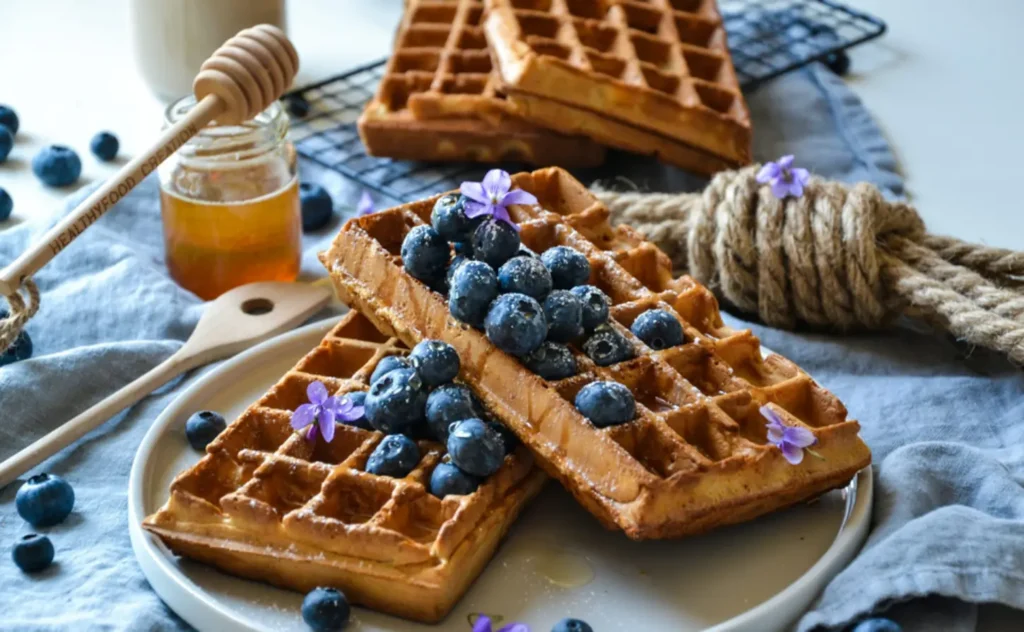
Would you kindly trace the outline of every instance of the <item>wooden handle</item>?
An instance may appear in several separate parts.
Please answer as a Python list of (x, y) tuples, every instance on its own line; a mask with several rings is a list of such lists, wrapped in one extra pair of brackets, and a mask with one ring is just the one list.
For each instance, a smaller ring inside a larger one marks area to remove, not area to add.
[(89, 196), (41, 239), (0, 273), (0, 295), (12, 296), (24, 282), (98, 219), (201, 129), (215, 119), (219, 124), (237, 124), (252, 118), (265, 109), (289, 87), (298, 69), (298, 54), (281, 29), (268, 25), (259, 25), (242, 31), (228, 41), (203, 64), (192, 87), (198, 103), (185, 117), (166, 131), (149, 150), (136, 157)]

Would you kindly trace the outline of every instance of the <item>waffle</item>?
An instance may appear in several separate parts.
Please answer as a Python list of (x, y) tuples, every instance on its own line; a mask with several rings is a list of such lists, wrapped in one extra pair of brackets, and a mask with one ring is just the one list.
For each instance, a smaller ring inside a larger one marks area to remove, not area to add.
[[(424, 338), (442, 338), (460, 351), (463, 378), (472, 385), (491, 411), (529, 447), (540, 465), (572, 492), (578, 501), (609, 527), (619, 528), (634, 539), (675, 537), (704, 531), (720, 525), (743, 521), (841, 486), (870, 462), (870, 454), (842, 403), (788, 360), (774, 353), (763, 357), (758, 339), (748, 330), (733, 330), (723, 324), (714, 295), (687, 275), (674, 279), (667, 256), (627, 226), (610, 227), (608, 210), (567, 172), (554, 168), (514, 175), (513, 183), (537, 196), (539, 207), (510, 207), (512, 218), (520, 225), (523, 244), (537, 252), (562, 244), (586, 254), (592, 269), (591, 282), (612, 298), (611, 324), (632, 342), (637, 358), (617, 365), (598, 367), (576, 348), (579, 375), (550, 383), (527, 370), (517, 359), (493, 347), (484, 334), (450, 317), (444, 297), (404, 272), (398, 252), (409, 228), (427, 221), (436, 197), (349, 221), (322, 257), (341, 298), (409, 346)], [(601, 429), (591, 424), (574, 407), (575, 394), (586, 384), (602, 378), (628, 385), (637, 401), (637, 418), (629, 423)], [(788, 424), (803, 426), (815, 433), (820, 460), (809, 455), (798, 467), (787, 463), (778, 449), (767, 444), (765, 417), (758, 410), (766, 404)], [(639, 313), (657, 306), (677, 316), (685, 329), (687, 344), (654, 353), (631, 334), (628, 328)]]
[(603, 161), (605, 149), (586, 137), (565, 135), (540, 128), (516, 116), (514, 109), (497, 89), (498, 82), (480, 25), (483, 13), (482, 0), (457, 0), (453, 2), (423, 2), (413, 0), (407, 4), (403, 20), (399, 27), (394, 51), (375, 96), (369, 101), (358, 122), (359, 134), (370, 155), (410, 160), (470, 160), (482, 162), (513, 160), (534, 164), (557, 164), (567, 166), (595, 166)]
[[(715, 0), (488, 0), (484, 29), (505, 90), (512, 98), (519, 94), (532, 98), (532, 107), (513, 101), (522, 116), (567, 133), (584, 133), (605, 144), (634, 151), (637, 144), (653, 142), (644, 132), (662, 137), (659, 144), (672, 143), (690, 146), (690, 152), (680, 158), (682, 147), (672, 152), (650, 148), (643, 153), (656, 153), (684, 167), (710, 172), (715, 163), (695, 160), (706, 153), (733, 166), (749, 163), (751, 139), (749, 114), (738, 84)], [(570, 108), (560, 118), (549, 114), (558, 104)], [(539, 98), (549, 102), (547, 115), (536, 102)]]
[(368, 457), (384, 435), (339, 424), (333, 442), (311, 442), (289, 426), (291, 411), (306, 401), (306, 386), (319, 379), (334, 394), (366, 389), (371, 371), (383, 356), (408, 352), (396, 339), (385, 336), (353, 310), (306, 357), (211, 443), (204, 458), (174, 479), (167, 504), (142, 524), (178, 554), (204, 562), (230, 573), (305, 592), (319, 585), (341, 588), (352, 602), (419, 621), (434, 622), (444, 617), (484, 567), (519, 512), (547, 480), (523, 445), (507, 458), (501, 468), (471, 495), (435, 498), (424, 486), (445, 451), (439, 443), (420, 441), (422, 460), (404, 480), (363, 472)]

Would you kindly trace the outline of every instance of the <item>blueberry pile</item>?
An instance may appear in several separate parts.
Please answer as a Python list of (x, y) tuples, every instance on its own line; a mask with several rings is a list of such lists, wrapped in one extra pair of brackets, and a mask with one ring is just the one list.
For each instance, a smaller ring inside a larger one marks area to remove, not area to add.
[[(75, 504), (75, 495), (72, 487), (60, 477), (48, 474), (41, 474), (30, 477), (18, 490), (15, 497), (15, 504), (18, 514), (34, 528), (50, 527), (62, 523), (70, 514)], [(55, 553), (54, 547), (50, 539), (45, 535), (30, 533), (18, 540), (12, 550), (12, 558), (16, 565), (25, 573), (34, 573), (45, 569), (52, 563)]]

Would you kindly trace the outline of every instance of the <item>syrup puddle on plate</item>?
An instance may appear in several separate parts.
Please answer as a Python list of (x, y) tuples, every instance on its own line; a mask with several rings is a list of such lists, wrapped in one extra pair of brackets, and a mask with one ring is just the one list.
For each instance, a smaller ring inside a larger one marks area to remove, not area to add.
[(575, 588), (583, 586), (593, 581), (595, 574), (590, 562), (581, 554), (550, 549), (538, 549), (529, 553), (528, 560), (533, 571), (546, 579), (550, 583), (563, 588)]

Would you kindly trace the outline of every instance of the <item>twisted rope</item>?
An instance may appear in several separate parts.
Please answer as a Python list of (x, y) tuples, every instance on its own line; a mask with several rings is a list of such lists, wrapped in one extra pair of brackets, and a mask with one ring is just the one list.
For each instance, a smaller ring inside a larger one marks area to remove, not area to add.
[(792, 329), (798, 322), (841, 331), (884, 327), (901, 314), (912, 315), (942, 327), (964, 341), (1006, 353), (1017, 364), (1024, 364), (1024, 253), (972, 244), (948, 237), (929, 235), (916, 211), (905, 203), (887, 201), (875, 187), (865, 183), (849, 186), (812, 177), (800, 198), (778, 199), (754, 178), (759, 165), (718, 174), (702, 193), (682, 194), (594, 191), (611, 212), (613, 223), (629, 224), (668, 253), (676, 269), (686, 271), (736, 308), (756, 314), (769, 325)]
[(40, 296), (38, 288), (32, 279), (26, 279), (20, 291), (6, 297), (10, 308), (8, 316), (0, 319), (0, 354), (4, 353), (17, 339), (28, 320), (32, 318), (38, 310), (40, 301)]

